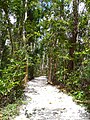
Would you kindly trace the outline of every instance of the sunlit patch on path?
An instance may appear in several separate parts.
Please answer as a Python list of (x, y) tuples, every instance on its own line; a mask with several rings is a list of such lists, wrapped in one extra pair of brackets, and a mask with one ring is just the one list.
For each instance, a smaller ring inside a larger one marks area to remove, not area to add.
[(21, 106), (20, 111), (20, 112), (19, 116), (15, 116), (17, 117), (13, 120), (90, 120), (90, 115), (85, 109), (85, 107), (82, 107), (78, 105), (74, 102), (73, 103), (72, 97), (71, 97), (64, 93), (59, 90), (55, 87), (47, 84), (47, 80), (45, 76), (41, 76), (41, 77), (36, 78), (28, 83), (28, 84), (25, 90), (26, 102), (27, 104)]

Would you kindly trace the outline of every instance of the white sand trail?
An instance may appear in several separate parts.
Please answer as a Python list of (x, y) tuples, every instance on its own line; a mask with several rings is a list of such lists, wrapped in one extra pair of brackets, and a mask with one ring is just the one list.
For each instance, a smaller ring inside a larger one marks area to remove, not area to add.
[(41, 76), (41, 77), (36, 78), (28, 83), (27, 88), (26, 86), (25, 92), (26, 100), (24, 100), (28, 103), (26, 105), (22, 105), (20, 108), (20, 112), (19, 116), (15, 116), (17, 117), (13, 120), (90, 120), (90, 113), (89, 113), (84, 109), (86, 108), (79, 105), (77, 105), (74, 101), (73, 103), (72, 97), (62, 92), (55, 87), (50, 85), (47, 85), (47, 80), (45, 76)]

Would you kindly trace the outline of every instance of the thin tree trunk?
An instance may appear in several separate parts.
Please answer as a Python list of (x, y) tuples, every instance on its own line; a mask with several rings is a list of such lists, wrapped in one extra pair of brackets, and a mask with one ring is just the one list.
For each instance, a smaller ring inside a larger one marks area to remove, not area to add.
[(12, 52), (13, 55), (14, 53), (14, 47), (13, 40), (12, 36), (11, 29), (9, 26), (10, 26), (10, 20), (8, 18), (8, 25), (9, 36), (11, 43), (12, 49), (11, 53)]
[[(25, 11), (23, 24), (23, 39), (24, 47), (26, 47), (26, 43), (25, 30), (25, 23), (27, 19), (27, 0), (25, 0), (25, 4), (24, 2), (25, 7)], [(29, 75), (28, 70), (28, 55), (26, 50), (26, 60), (27, 58), (26, 63), (26, 70), (27, 82), (28, 80), (28, 73)]]
[[(52, 67), (52, 74), (53, 72), (52, 77), (52, 82), (55, 83), (56, 83), (57, 80), (56, 79), (57, 66), (57, 56), (55, 52), (53, 55), (53, 61), (52, 65), (53, 69)], [(57, 48), (56, 49), (57, 45), (56, 47), (57, 40), (54, 40), (53, 47), (55, 51)]]
[(50, 55), (48, 57), (49, 61), (48, 59), (48, 83), (51, 83), (52, 85), (52, 61), (51, 52)]
[(8, 10), (6, 9), (4, 9), (6, 18), (8, 22), (8, 31), (9, 37), (11, 44), (12, 49), (11, 52), (13, 56), (14, 51), (14, 47), (12, 35), (11, 25), (8, 13)]
[(64, 17), (64, 0), (61, 0), (60, 11), (60, 18), (63, 19)]
[(11, 26), (12, 28), (9, 16), (8, 4), (7, 1), (5, 2), (3, 2), (3, 9), (5, 13), (5, 15), (7, 22), (8, 27), (7, 27), (9, 35), (9, 37), (11, 44), (12, 50), (11, 51), (13, 55), (14, 49), (13, 40), (12, 35)]

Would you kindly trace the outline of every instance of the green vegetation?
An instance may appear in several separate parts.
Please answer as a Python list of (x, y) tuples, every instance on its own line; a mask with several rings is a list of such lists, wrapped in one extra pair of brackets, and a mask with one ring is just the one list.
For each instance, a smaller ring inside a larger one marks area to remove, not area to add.
[[(12, 103), (23, 93), (23, 87), (27, 80), (31, 80), (35, 76), (44, 75), (48, 76), (48, 83), (49, 83), (62, 86), (69, 92), (77, 99), (83, 101), (90, 100), (90, 39), (90, 19), (89, 21), (90, 15), (90, 4), (89, 0), (85, 1), (85, 0), (78, 1), (74, 0), (44, 0), (46, 1), (38, 0), (5, 0), (1, 0), (0, 3), (0, 61), (0, 106), (4, 106), (8, 103)], [(80, 6), (84, 6), (81, 11)], [(11, 18), (15, 21), (12, 23)], [(2, 104), (2, 100), (6, 101)], [(11, 106), (15, 107), (13, 103)]]
[(2, 109), (2, 120), (7, 120), (12, 118), (12, 119), (17, 115), (19, 115), (19, 107), (21, 104), (25, 104), (23, 103), (23, 99), (21, 98), (19, 99), (17, 99), (13, 104), (9, 104), (5, 107)]

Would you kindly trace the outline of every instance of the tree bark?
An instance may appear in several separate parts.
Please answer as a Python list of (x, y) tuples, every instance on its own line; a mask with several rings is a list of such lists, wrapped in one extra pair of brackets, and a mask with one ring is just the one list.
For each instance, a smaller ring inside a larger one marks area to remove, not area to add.
[(50, 52), (50, 55), (48, 57), (49, 60), (47, 61), (49, 62), (48, 65), (48, 83), (52, 83), (52, 57)]
[(70, 45), (69, 52), (70, 59), (68, 65), (68, 70), (69, 72), (73, 71), (75, 66), (74, 65), (74, 54), (76, 45), (78, 30), (78, 7), (79, 1), (77, 0), (73, 0), (73, 23), (72, 27), (73, 25), (72, 33), (72, 37), (70, 41)]

